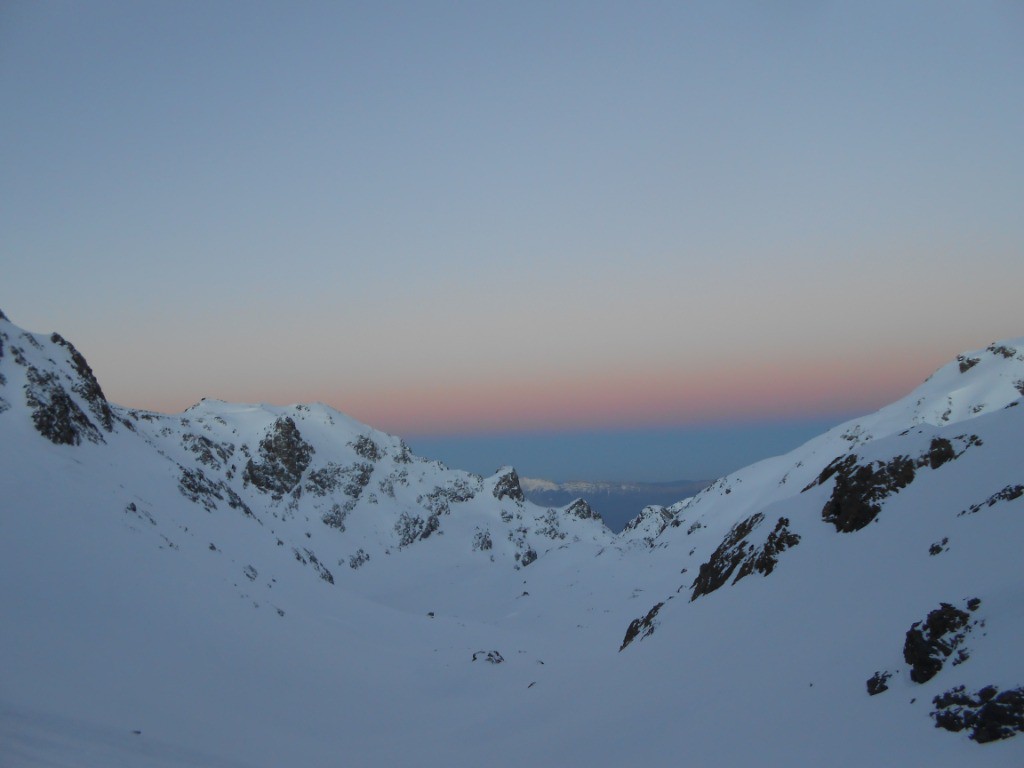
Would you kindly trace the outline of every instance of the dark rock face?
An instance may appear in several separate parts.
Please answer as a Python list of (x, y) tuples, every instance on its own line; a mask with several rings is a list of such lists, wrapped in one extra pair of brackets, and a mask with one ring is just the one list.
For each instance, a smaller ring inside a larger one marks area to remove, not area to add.
[(537, 552), (531, 548), (528, 548), (522, 555), (520, 562), (522, 567), (525, 567), (529, 565), (533, 562), (537, 560), (538, 556)]
[(25, 368), (28, 382), (25, 386), (26, 402), (32, 411), (32, 419), (37, 432), (55, 444), (62, 445), (79, 445), (83, 439), (96, 443), (105, 442), (100, 432), (85, 413), (70, 396), (53, 373), (42, 372), (30, 365)]
[(881, 510), (881, 501), (910, 484), (915, 476), (915, 463), (906, 456), (893, 457), (888, 463), (876, 462), (863, 465), (857, 464), (857, 455), (851, 454), (844, 459), (835, 470), (836, 480), (831, 497), (822, 510), (822, 518), (827, 522), (832, 523), (838, 532), (850, 532), (862, 529), (874, 520)]
[(822, 509), (822, 519), (834, 525), (837, 531), (846, 533), (860, 530), (875, 520), (885, 499), (906, 487), (914, 480), (918, 469), (926, 466), (934, 470), (959, 457), (969, 447), (980, 444), (980, 440), (974, 435), (955, 438), (964, 441), (964, 448), (958, 453), (950, 439), (932, 438), (928, 451), (916, 459), (905, 456), (897, 456), (887, 461), (860, 463), (856, 454), (848, 454), (837, 458), (824, 468), (817, 479), (802, 490), (806, 491), (835, 477), (832, 495)]
[[(914, 682), (923, 683), (933, 678), (943, 667), (948, 658), (959, 649), (952, 662), (954, 666), (969, 658), (967, 651), (961, 647), (972, 626), (970, 614), (947, 603), (942, 603), (939, 608), (930, 612), (924, 621), (915, 622), (907, 632), (903, 652), (905, 661), (911, 667), (910, 676)], [(980, 606), (980, 601), (976, 598), (968, 602), (968, 607), (972, 612)]]
[(724, 585), (747, 554), (746, 549), (747, 545), (746, 538), (764, 519), (763, 513), (758, 513), (736, 524), (714, 552), (708, 562), (700, 566), (699, 573), (693, 584), (691, 601), (704, 594), (709, 594)]
[(957, 359), (959, 366), (959, 370), (961, 374), (965, 373), (980, 362), (980, 358), (971, 357), (967, 357), (963, 355), (958, 355)]
[(932, 699), (936, 709), (930, 713), (937, 727), (953, 732), (968, 731), (969, 738), (980, 744), (1010, 738), (1024, 731), (1024, 686), (1000, 692), (996, 686), (989, 685), (972, 694), (965, 692), (964, 686), (958, 686)]
[(289, 417), (281, 417), (275, 422), (267, 436), (259, 444), (260, 462), (248, 460), (243, 476), (246, 483), (251, 483), (260, 490), (271, 494), (276, 501), (297, 486), (314, 453), (312, 446), (303, 440), (293, 420)]
[(50, 337), (51, 342), (67, 349), (74, 369), (78, 377), (78, 381), (72, 387), (73, 391), (84, 399), (104, 430), (108, 432), (112, 430), (114, 418), (108, 403), (97, 380), (85, 359), (72, 344), (55, 332)]
[(725, 584), (739, 567), (734, 583), (756, 571), (766, 576), (771, 573), (778, 561), (779, 553), (798, 544), (801, 537), (790, 531), (788, 518), (780, 517), (762, 546), (753, 546), (747, 539), (764, 521), (764, 513), (758, 513), (735, 525), (712, 554), (708, 561), (700, 566), (699, 573), (692, 586), (691, 601), (716, 590)]
[(887, 671), (876, 671), (874, 675), (866, 681), (866, 685), (868, 694), (873, 696), (888, 690), (887, 681), (892, 677), (891, 673)]
[(625, 649), (634, 640), (638, 638), (642, 639), (652, 635), (656, 627), (655, 619), (657, 615), (664, 603), (659, 602), (649, 610), (647, 614), (641, 618), (634, 619), (628, 627), (622, 643), (620, 647), (619, 652)]
[(599, 516), (584, 499), (580, 498), (572, 502), (566, 509), (567, 514), (580, 519), (599, 519)]
[(787, 549), (799, 543), (800, 537), (789, 530), (789, 522), (788, 518), (783, 517), (778, 519), (775, 527), (761, 547), (755, 548), (742, 564), (733, 583), (735, 583), (746, 576), (756, 572), (766, 576), (772, 572), (778, 561), (778, 554)]
[(494, 497), (500, 500), (504, 498), (508, 498), (520, 503), (525, 502), (525, 496), (520, 485), (520, 481), (516, 470), (510, 468), (499, 478), (495, 485), (493, 492)]
[(930, 448), (926, 456), (929, 467), (934, 470), (941, 466), (947, 462), (956, 458), (956, 454), (953, 446), (951, 442), (944, 438), (936, 438), (932, 440)]

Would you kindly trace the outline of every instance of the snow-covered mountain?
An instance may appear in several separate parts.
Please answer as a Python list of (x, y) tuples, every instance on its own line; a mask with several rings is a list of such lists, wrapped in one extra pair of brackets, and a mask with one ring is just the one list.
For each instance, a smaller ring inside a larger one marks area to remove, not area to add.
[(643, 482), (581, 481), (557, 482), (535, 478), (521, 478), (521, 486), (527, 499), (541, 506), (561, 506), (580, 498), (585, 499), (611, 530), (616, 532), (621, 531), (630, 520), (636, 516), (638, 510), (649, 505), (670, 505), (693, 495), (709, 485), (709, 481)]
[(877, 413), (845, 424), (795, 450), (727, 476), (684, 503), (645, 509), (621, 535), (613, 536), (584, 502), (550, 509), (527, 502), (511, 467), (484, 479), (412, 455), (400, 439), (375, 431), (321, 405), (278, 407), (205, 401), (174, 417), (110, 405), (84, 358), (63, 337), (27, 334), (0, 315), (0, 654), (0, 764), (109, 766), (452, 765), (649, 764), (1020, 765), (1023, 758), (1024, 656), (1019, 652), (1024, 623), (1024, 338), (960, 356), (907, 397)]

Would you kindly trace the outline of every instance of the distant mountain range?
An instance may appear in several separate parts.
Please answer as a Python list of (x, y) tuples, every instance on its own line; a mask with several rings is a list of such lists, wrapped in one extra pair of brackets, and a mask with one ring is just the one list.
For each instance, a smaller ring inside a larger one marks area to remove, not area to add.
[(521, 485), (528, 500), (542, 506), (563, 506), (578, 498), (583, 498), (613, 532), (619, 532), (637, 515), (637, 511), (647, 506), (667, 506), (694, 495), (710, 485), (712, 481), (696, 481), (684, 480), (658, 483), (606, 481), (602, 482), (580, 481), (560, 482), (531, 478), (521, 478)]
[[(62, 336), (27, 333), (0, 314), (0, 676), (0, 763), (6, 768), (59, 765), (168, 767), (641, 765), (1018, 766), (1024, 763), (1024, 558), (1024, 337), (960, 355), (902, 400), (839, 426), (786, 454), (744, 468), (675, 503), (648, 505), (615, 535), (585, 502), (533, 504), (511, 466), (485, 478), (413, 455), (402, 440), (367, 427), (322, 404), (277, 407), (206, 400), (175, 416), (110, 404), (84, 356)], [(596, 487), (527, 485), (531, 494), (582, 493), (600, 501)]]

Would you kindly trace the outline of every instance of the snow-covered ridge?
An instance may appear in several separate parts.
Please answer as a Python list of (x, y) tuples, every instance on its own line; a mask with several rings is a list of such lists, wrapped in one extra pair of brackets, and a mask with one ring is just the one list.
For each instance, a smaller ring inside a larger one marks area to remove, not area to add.
[[(763, 494), (774, 500), (784, 499), (808, 484), (825, 465), (838, 457), (862, 450), (871, 443), (909, 432), (914, 428), (967, 426), (977, 417), (1016, 405), (1024, 395), (1024, 337), (991, 343), (988, 347), (959, 355), (956, 360), (942, 367), (908, 395), (874, 413), (845, 422), (784, 455), (767, 459), (721, 478), (693, 499), (667, 508), (670, 516), (685, 509), (694, 510), (707, 505), (710, 498), (727, 498), (731, 509), (750, 508), (763, 502)], [(652, 518), (653, 510), (645, 510), (624, 533), (627, 539), (640, 522)], [(748, 488), (757, 493), (755, 502), (753, 494), (743, 492)], [(643, 528), (650, 536), (649, 523)]]
[[(234, 509), (259, 522), (283, 530), (300, 518), (319, 535), (315, 562), (332, 564), (319, 569), (324, 576), (341, 563), (355, 569), (375, 559), (444, 537), (446, 550), (458, 541), (467, 554), (520, 568), (569, 539), (606, 544), (612, 538), (599, 519), (571, 505), (560, 509), (540, 508), (525, 501), (515, 469), (506, 466), (487, 479), (415, 456), (400, 438), (375, 430), (323, 404), (280, 406), (230, 403), (206, 398), (181, 414), (169, 415), (124, 408), (108, 403), (84, 358), (62, 337), (26, 333), (4, 317), (0, 321), (0, 416), (7, 425), (35, 425), (36, 437), (57, 445), (108, 444), (111, 455), (146, 453), (163, 466), (164, 473), (173, 477), (181, 497), (209, 511)], [(290, 546), (297, 552), (313, 551), (304, 530)]]
[(637, 491), (643, 488), (643, 484), (624, 482), (592, 481), (576, 481), (556, 482), (544, 479), (534, 478), (521, 478), (521, 485), (525, 491), (561, 491), (582, 494), (607, 493), (613, 491)]

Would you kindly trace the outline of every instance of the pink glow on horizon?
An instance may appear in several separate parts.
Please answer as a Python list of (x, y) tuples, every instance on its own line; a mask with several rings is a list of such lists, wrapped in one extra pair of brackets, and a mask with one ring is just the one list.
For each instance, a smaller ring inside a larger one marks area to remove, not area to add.
[(482, 381), (429, 388), (400, 388), (339, 396), (325, 393), (317, 398), (375, 427), (400, 434), (443, 434), (595, 428), (639, 427), (811, 417), (843, 413), (868, 413), (906, 394), (938, 366), (934, 361), (904, 357), (890, 361), (836, 360), (798, 364), (789, 361), (684, 372), (658, 370), (610, 374), (585, 378), (564, 376), (556, 379), (495, 382)]
[[(868, 413), (904, 396), (949, 359), (946, 352), (922, 349), (917, 352), (835, 359), (794, 359), (785, 355), (766, 360), (751, 360), (748, 356), (734, 363), (715, 361), (686, 371), (667, 367), (553, 375), (544, 380), (527, 370), (518, 375), (490, 374), (405, 386), (360, 387), (341, 392), (318, 386), (267, 387), (267, 382), (251, 381), (238, 388), (206, 394), (237, 402), (269, 402), (282, 405), (319, 400), (373, 427), (401, 435), (470, 434), (693, 425), (716, 423), (742, 423)], [(132, 403), (113, 397), (116, 403), (177, 413), (201, 399), (197, 396), (185, 402)]]

